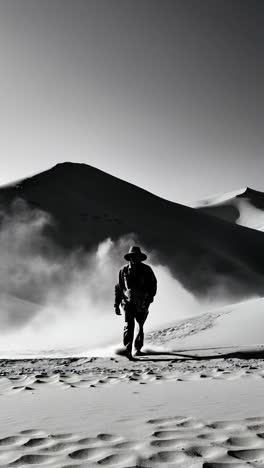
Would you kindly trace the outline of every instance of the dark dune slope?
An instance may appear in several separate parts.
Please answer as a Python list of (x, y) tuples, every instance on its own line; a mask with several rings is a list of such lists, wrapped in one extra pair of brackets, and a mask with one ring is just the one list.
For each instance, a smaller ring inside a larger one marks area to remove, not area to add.
[(54, 222), (47, 235), (52, 237), (59, 246), (69, 251), (79, 247), (90, 249), (109, 236), (114, 240), (125, 234), (135, 233), (143, 247), (154, 250), (157, 261), (168, 266), (173, 275), (188, 289), (197, 294), (203, 294), (215, 286), (222, 285), (231, 293), (241, 297), (251, 294), (262, 294), (264, 281), (264, 237), (263, 233), (236, 225), (208, 215), (198, 210), (167, 201), (144, 190), (87, 165), (70, 163), (57, 165), (49, 170), (9, 186), (3, 187), (0, 191), (0, 204), (6, 208), (17, 198), (23, 198), (32, 208), (37, 207), (52, 215)]

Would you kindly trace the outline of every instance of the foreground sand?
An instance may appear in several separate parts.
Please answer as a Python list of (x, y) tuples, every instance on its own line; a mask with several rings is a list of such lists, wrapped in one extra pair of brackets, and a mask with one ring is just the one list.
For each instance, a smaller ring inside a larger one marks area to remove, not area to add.
[(145, 355), (133, 363), (121, 357), (8, 360), (0, 360), (0, 412), (1, 416), (0, 437), (0, 466), (13, 467), (43, 466), (62, 467), (80, 466), (143, 467), (201, 467), (222, 468), (251, 466), (264, 468), (264, 359), (262, 347), (191, 351), (180, 355), (158, 352)]
[(138, 439), (126, 437), (120, 433), (96, 433), (92, 436), (81, 432), (53, 433), (35, 429), (29, 429), (23, 430), (1, 440), (0, 460), (2, 465), (9, 466), (47, 465), (60, 467), (81, 466), (102, 466), (147, 467), (162, 466), (226, 468), (230, 467), (263, 466), (264, 456), (264, 417), (256, 417), (239, 420), (229, 420), (213, 421), (181, 416), (172, 416), (165, 418), (150, 419), (145, 422), (150, 427)]
[(114, 353), (110, 348), (101, 350), (109, 357), (87, 357), (81, 352), (74, 357), (55, 358), (35, 359), (0, 359), (0, 467), (89, 467), (104, 466), (124, 468), (157, 467), (201, 468), (264, 467), (264, 346), (255, 344), (263, 342), (263, 298), (233, 306), (227, 307), (179, 322), (169, 327), (149, 333), (146, 337), (145, 355), (132, 362)]

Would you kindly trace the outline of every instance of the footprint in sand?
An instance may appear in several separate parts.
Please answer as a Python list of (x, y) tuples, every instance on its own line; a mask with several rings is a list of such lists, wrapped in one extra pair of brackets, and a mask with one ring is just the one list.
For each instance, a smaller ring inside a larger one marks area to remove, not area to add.
[(190, 437), (189, 439), (183, 438), (176, 439), (172, 438), (173, 439), (167, 439), (155, 440), (150, 442), (151, 447), (156, 447), (160, 449), (163, 448), (163, 449), (168, 448), (183, 449), (190, 446), (190, 441), (191, 443), (194, 439)]
[(36, 438), (43, 437), (47, 437), (47, 434), (43, 431), (35, 429), (28, 429), (20, 431), (20, 434), (25, 435), (31, 437), (38, 437)]
[(123, 442), (118, 443), (114, 445), (113, 444), (113, 449), (122, 450), (134, 450), (139, 448), (140, 444), (141, 443), (130, 441), (125, 441)]
[(24, 443), (24, 448), (28, 448), (30, 449), (47, 447), (53, 444), (54, 442), (53, 440), (46, 437), (38, 438), (37, 437), (32, 439), (31, 439)]
[(118, 436), (110, 434), (100, 434), (96, 437), (100, 440), (106, 442), (117, 442), (121, 440), (122, 439)]
[(229, 461), (224, 462), (226, 461), (220, 462), (222, 461), (216, 462), (206, 462), (201, 466), (204, 468), (245, 468), (245, 464), (233, 462), (233, 461), (229, 459)]
[(60, 441), (65, 441), (63, 442), (70, 441), (74, 441), (78, 440), (78, 436), (77, 434), (69, 433), (60, 433), (56, 434), (53, 434), (51, 437)]
[(258, 437), (253, 435), (249, 435), (249, 436), (246, 435), (244, 436), (237, 437), (235, 436), (228, 438), (225, 444), (228, 446), (237, 447), (257, 448), (260, 446), (263, 446), (263, 442)]
[(123, 467), (125, 466), (129, 463), (134, 463), (135, 459), (136, 458), (134, 454), (124, 453), (126, 454), (112, 454), (104, 458), (100, 459), (97, 463), (99, 465), (106, 466), (110, 466), (114, 467), (119, 465)]
[(98, 459), (103, 456), (107, 455), (107, 451), (105, 448), (97, 447), (96, 448), (92, 447), (90, 448), (85, 448), (72, 451), (74, 452), (69, 453), (69, 457), (75, 460), (85, 460), (89, 461)]
[(42, 448), (41, 452), (47, 454), (56, 454), (69, 453), (75, 451), (73, 450), (77, 450), (78, 446), (76, 442), (76, 444), (63, 442), (59, 442), (59, 443), (50, 446), (44, 449), (44, 451)]
[(264, 463), (264, 448), (262, 449), (258, 449), (238, 450), (233, 450), (228, 452), (230, 455), (241, 460), (243, 460), (247, 462), (260, 462)]
[(56, 460), (56, 459), (47, 455), (33, 454), (29, 454), (27, 455), (23, 455), (17, 459), (17, 460), (12, 463), (9, 464), (10, 467), (23, 467), (26, 465), (40, 465), (49, 463), (57, 461)]
[(151, 455), (148, 459), (148, 460), (156, 463), (160, 463), (164, 464), (169, 463), (167, 464), (176, 463), (182, 463), (182, 464), (188, 460), (188, 458), (186, 454), (182, 452), (178, 451), (173, 451), (167, 450), (169, 451), (162, 451), (155, 453), (157, 454)]
[(151, 419), (147, 421), (148, 423), (156, 425), (166, 425), (174, 423), (174, 424), (178, 424), (182, 423), (186, 421), (191, 418), (177, 416), (179, 417), (171, 417), (165, 418)]
[(14, 447), (22, 445), (28, 442), (28, 437), (18, 436), (9, 436), (11, 437), (6, 437), (2, 439), (0, 439), (0, 447)]

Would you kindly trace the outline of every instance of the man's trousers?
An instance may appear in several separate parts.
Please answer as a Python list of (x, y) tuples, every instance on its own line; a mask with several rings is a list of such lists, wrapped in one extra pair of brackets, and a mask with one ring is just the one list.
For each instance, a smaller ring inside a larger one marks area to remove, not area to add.
[(144, 332), (143, 327), (148, 315), (149, 311), (148, 309), (144, 309), (138, 310), (133, 302), (126, 302), (123, 307), (125, 318), (125, 323), (123, 337), (123, 343), (129, 355), (132, 351), (133, 341), (134, 338), (135, 322), (136, 321), (138, 325), (138, 331), (137, 335), (135, 339), (135, 350), (140, 351), (143, 346), (144, 342)]

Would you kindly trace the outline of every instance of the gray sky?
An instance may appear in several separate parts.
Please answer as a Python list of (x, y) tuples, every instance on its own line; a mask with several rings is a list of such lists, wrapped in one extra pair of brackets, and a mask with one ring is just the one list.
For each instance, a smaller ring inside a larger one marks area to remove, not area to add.
[(1, 184), (44, 170), (59, 162), (68, 161), (85, 162), (149, 190), (166, 198), (184, 203), (218, 192), (232, 190), (248, 185), (264, 192), (263, 118), (263, 32), (264, 6), (262, 0), (0, 0), (0, 57), (1, 63), (0, 86), (0, 180)]

